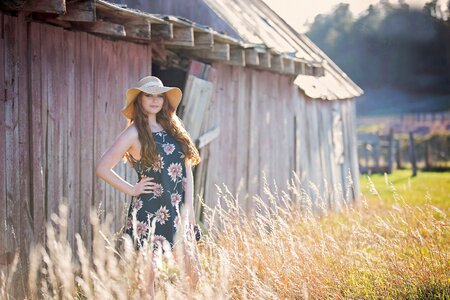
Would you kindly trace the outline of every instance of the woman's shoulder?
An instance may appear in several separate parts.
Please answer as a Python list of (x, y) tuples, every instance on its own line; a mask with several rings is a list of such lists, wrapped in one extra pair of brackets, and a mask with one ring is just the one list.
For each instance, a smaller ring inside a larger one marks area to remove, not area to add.
[(135, 125), (133, 124), (123, 130), (122, 135), (128, 138), (133, 139), (139, 138), (138, 137), (138, 131)]

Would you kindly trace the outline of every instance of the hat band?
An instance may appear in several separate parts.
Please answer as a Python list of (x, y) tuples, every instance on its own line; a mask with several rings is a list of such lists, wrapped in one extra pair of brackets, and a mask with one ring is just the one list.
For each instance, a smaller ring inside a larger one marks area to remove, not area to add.
[(140, 89), (150, 87), (162, 87), (164, 86), (160, 83), (156, 82), (150, 82), (146, 83), (141, 86), (140, 85)]

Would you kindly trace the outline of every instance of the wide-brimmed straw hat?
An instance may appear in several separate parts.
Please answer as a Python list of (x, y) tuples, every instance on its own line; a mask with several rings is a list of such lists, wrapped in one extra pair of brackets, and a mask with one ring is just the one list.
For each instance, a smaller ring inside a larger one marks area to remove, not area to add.
[(154, 76), (146, 76), (139, 81), (136, 87), (131, 88), (127, 90), (126, 97), (126, 102), (125, 106), (122, 110), (123, 115), (129, 119), (134, 119), (134, 108), (133, 104), (136, 99), (138, 94), (142, 92), (149, 94), (165, 94), (168, 100), (170, 105), (176, 110), (180, 102), (182, 97), (182, 93), (180, 89), (176, 87), (167, 87), (163, 85), (162, 81), (158, 78)]

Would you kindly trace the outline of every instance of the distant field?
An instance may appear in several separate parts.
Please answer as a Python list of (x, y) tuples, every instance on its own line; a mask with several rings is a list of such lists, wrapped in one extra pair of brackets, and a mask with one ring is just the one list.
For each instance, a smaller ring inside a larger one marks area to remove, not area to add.
[(370, 180), (372, 181), (381, 198), (385, 204), (391, 204), (395, 202), (395, 198), (410, 205), (422, 205), (427, 203), (437, 206), (442, 209), (450, 210), (450, 172), (418, 172), (417, 177), (411, 177), (412, 170), (395, 170), (393, 173), (388, 175), (374, 174), (368, 177), (367, 175), (361, 175), (360, 180), (361, 191), (364, 196), (372, 200), (378, 198), (378, 196), (370, 192)]

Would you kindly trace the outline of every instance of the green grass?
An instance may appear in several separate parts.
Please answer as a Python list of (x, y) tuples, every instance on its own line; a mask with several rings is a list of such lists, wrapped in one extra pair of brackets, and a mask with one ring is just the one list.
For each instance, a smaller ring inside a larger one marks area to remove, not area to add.
[[(412, 177), (412, 171), (408, 169), (406, 170), (395, 170), (392, 174), (384, 175), (380, 174), (364, 175), (360, 175), (360, 185), (362, 194), (370, 200), (382, 199), (379, 204), (394, 204), (396, 201), (410, 205), (416, 205), (421, 206), (425, 204), (430, 204), (446, 211), (450, 211), (450, 172), (418, 172), (418, 176)], [(379, 198), (371, 188), (370, 181), (372, 181), (379, 194)]]

